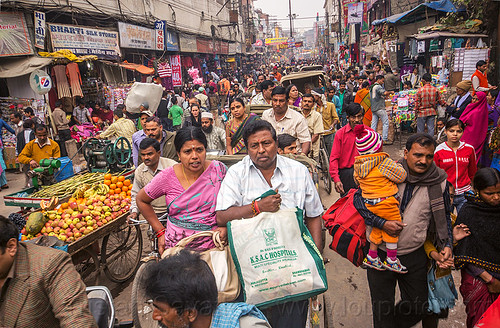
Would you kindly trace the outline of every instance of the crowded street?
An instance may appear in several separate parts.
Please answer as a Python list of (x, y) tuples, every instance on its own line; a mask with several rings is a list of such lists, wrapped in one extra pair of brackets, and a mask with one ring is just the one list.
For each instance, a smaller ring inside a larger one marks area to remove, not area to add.
[(197, 328), (333, 328), (337, 327), (414, 328), (500, 327), (500, 66), (500, 2), (493, 0), (392, 1), (388, 0), (225, 0), (189, 1), (82, 0), (62, 1), (5, 0), (0, 2), (0, 327)]

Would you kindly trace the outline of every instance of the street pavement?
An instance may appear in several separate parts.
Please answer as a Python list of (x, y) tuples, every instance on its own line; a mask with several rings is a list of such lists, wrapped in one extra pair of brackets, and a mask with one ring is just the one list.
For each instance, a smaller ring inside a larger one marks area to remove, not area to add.
[[(324, 295), (327, 302), (324, 306), (325, 314), (329, 320), (330, 324), (329, 328), (336, 327), (353, 327), (357, 328), (372, 327), (371, 302), (365, 270), (354, 266), (347, 260), (335, 253), (328, 247), (332, 238), (327, 234), (327, 243), (323, 254), (331, 261), (326, 265), (329, 289)], [(101, 275), (99, 284), (106, 285), (111, 291), (114, 297), (114, 303), (116, 311), (116, 316), (120, 321), (131, 320), (130, 301), (132, 285), (132, 279), (124, 283), (120, 284), (109, 281), (105, 276)], [(447, 320), (441, 320), (439, 327), (446, 328), (454, 328), (465, 327), (465, 307), (459, 294), (459, 299), (455, 308), (451, 310)], [(21, 189), (24, 184), (24, 175), (8, 171), (7, 176), (10, 188), (0, 191), (0, 197)], [(340, 196), (334, 191), (329, 196), (320, 185), (320, 195), (325, 209), (331, 206)], [(393, 145), (383, 147), (395, 161), (403, 156), (403, 152), (398, 141)], [(20, 209), (13, 207), (7, 207), (0, 201), (0, 214), (5, 216)], [(460, 278), (459, 272), (454, 272), (455, 283), (458, 289)], [(144, 242), (144, 256), (149, 252), (149, 245), (145, 237)]]

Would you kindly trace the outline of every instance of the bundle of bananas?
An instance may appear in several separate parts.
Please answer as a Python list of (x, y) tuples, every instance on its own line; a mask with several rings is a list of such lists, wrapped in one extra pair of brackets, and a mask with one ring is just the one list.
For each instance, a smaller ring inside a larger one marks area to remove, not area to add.
[(89, 184), (85, 183), (78, 187), (77, 187), (72, 195), (73, 198), (77, 199), (84, 198), (84, 195), (87, 190), (91, 188), (91, 187)]
[(110, 190), (109, 186), (105, 185), (106, 184), (96, 183), (98, 184), (94, 184), (91, 188), (87, 189), (84, 193), (84, 198), (89, 198), (98, 195), (106, 195), (109, 191)]

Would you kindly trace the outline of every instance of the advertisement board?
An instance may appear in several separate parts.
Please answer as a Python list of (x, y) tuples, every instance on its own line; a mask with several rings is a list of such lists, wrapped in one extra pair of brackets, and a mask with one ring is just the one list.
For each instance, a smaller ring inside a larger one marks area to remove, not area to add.
[(140, 26), (124, 23), (122, 22), (118, 22), (118, 26), (120, 37), (120, 46), (124, 48), (134, 48), (141, 49), (156, 50), (155, 33), (156, 33), (154, 29), (147, 28)]
[(0, 56), (12, 56), (33, 54), (33, 48), (29, 36), (25, 19), (22, 13), (10, 12), (0, 12)]
[(173, 85), (174, 87), (178, 87), (182, 86), (182, 79), (181, 60), (180, 55), (172, 55), (174, 56), (170, 56), (170, 64), (172, 71), (172, 79)]
[(45, 38), (46, 34), (46, 18), (45, 13), (37, 11), (34, 11), (34, 18), (35, 40), (35, 47), (42, 49), (44, 49)]

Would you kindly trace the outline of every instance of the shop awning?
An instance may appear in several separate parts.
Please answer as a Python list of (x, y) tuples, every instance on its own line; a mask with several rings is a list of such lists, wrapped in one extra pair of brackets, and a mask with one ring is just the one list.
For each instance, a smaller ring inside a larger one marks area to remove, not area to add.
[(371, 25), (379, 25), (385, 23), (404, 25), (404, 24), (411, 23), (422, 20), (426, 18), (426, 12), (429, 8), (433, 10), (447, 13), (464, 11), (466, 9), (460, 8), (457, 9), (453, 3), (449, 0), (438, 0), (440, 1), (425, 2), (408, 11), (394, 15), (378, 20), (373, 21)]
[(78, 56), (76, 55), (71, 51), (67, 49), (62, 49), (51, 53), (47, 52), (39, 52), (38, 54), (43, 57), (61, 58), (65, 58), (73, 62), (80, 62), (93, 60), (97, 60), (99, 58), (98, 57), (94, 55), (90, 55)]
[(100, 60), (102, 63), (113, 66), (118, 66), (122, 67), (126, 69), (133, 70), (145, 75), (150, 75), (154, 74), (154, 68), (150, 68), (141, 64), (130, 63), (126, 61), (120, 63), (116, 63), (104, 60)]
[(47, 65), (51, 63), (53, 59), (51, 58), (43, 58), (35, 56), (30, 56), (26, 57), (19, 57), (3, 58), (0, 62), (0, 78), (9, 78), (16, 77), (28, 74)]
[(407, 37), (418, 39), (416, 40), (422, 40), (438, 38), (442, 37), (449, 38), (476, 38), (474, 37), (482, 38), (486, 38), (489, 36), (485, 34), (466, 34), (447, 32), (427, 32), (429, 33), (424, 33), (414, 34)]

